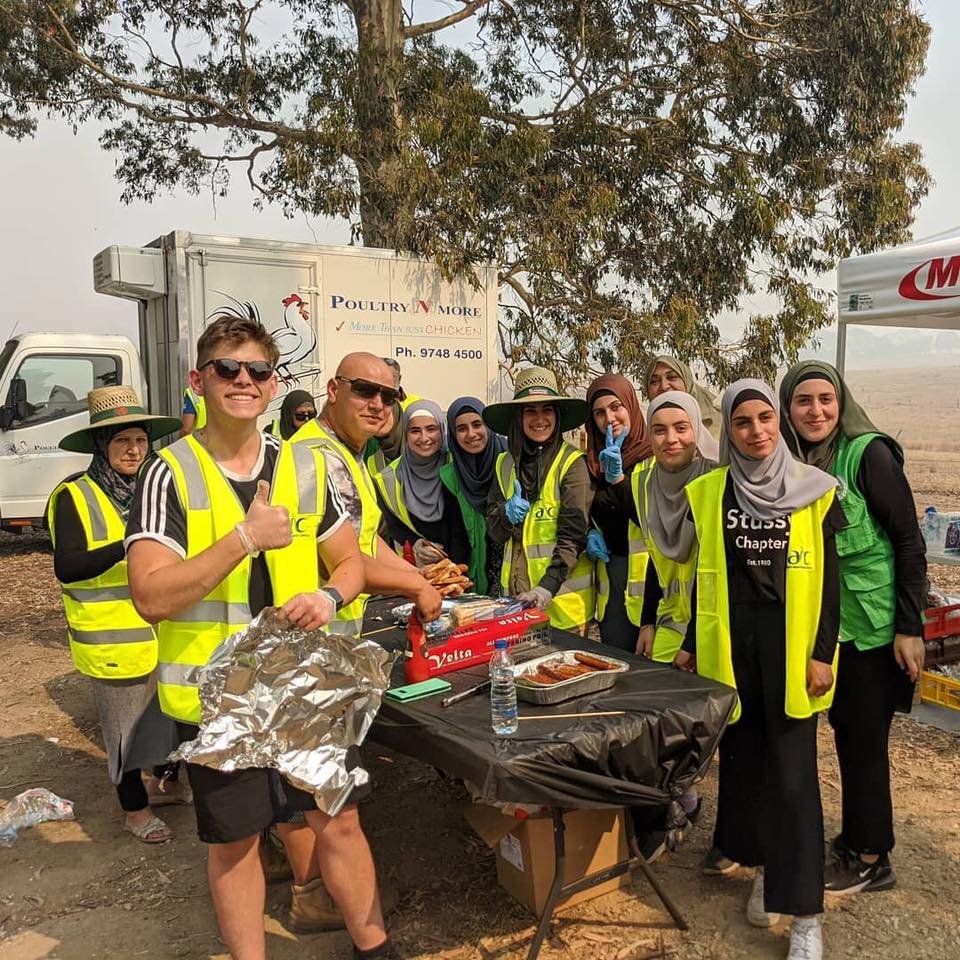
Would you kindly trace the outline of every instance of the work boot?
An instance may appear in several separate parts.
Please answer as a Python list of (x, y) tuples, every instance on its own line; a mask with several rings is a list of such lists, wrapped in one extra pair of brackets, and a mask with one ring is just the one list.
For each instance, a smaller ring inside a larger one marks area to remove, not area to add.
[[(291, 884), (292, 896), (287, 926), (293, 932), (306, 933), (345, 929), (345, 922), (340, 910), (324, 886), (322, 878), (318, 877), (303, 885)], [(387, 880), (381, 880), (380, 885), (381, 908), (384, 918), (396, 908), (398, 898), (397, 885)]]

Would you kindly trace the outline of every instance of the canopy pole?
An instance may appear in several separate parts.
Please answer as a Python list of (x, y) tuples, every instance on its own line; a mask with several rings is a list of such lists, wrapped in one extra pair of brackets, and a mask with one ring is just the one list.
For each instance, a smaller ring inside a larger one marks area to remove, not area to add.
[(836, 367), (842, 378), (845, 374), (845, 362), (847, 331), (847, 325), (842, 319), (838, 317), (838, 325), (836, 349)]

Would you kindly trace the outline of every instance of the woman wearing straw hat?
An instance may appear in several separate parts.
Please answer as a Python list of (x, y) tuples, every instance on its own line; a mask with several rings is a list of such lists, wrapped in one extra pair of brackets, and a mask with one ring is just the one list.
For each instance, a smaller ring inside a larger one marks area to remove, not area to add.
[(168, 827), (151, 812), (150, 805), (189, 802), (188, 791), (175, 781), (176, 766), (154, 771), (148, 792), (139, 772), (161, 763), (177, 744), (173, 723), (160, 712), (155, 695), (156, 639), (152, 628), (137, 614), (130, 599), (123, 542), (126, 521), (138, 474), (152, 440), (180, 430), (180, 420), (147, 414), (132, 387), (111, 385), (89, 393), (90, 425), (61, 439), (61, 449), (94, 455), (85, 475), (60, 485), (51, 496), (47, 517), (54, 545), (54, 571), (61, 584), (71, 653), (76, 669), (93, 679), (109, 773), (126, 816), (124, 828), (145, 843), (163, 843), (173, 837)]
[(497, 458), (496, 483), (491, 485), (487, 506), (487, 530), (492, 539), (505, 545), (501, 576), (502, 590), (546, 611), (554, 627), (578, 631), (593, 617), (595, 602), (593, 565), (584, 552), (591, 498), (589, 475), (583, 453), (562, 439), (563, 432), (583, 425), (590, 410), (585, 401), (561, 395), (553, 372), (535, 366), (518, 372), (513, 399), (487, 406), (482, 419), (494, 432), (507, 435), (507, 450)]

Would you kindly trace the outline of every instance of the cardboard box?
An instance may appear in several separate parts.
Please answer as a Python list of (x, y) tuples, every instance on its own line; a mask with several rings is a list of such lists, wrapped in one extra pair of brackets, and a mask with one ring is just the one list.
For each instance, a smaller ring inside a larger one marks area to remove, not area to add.
[[(465, 817), (485, 842), (495, 850), (498, 882), (511, 896), (538, 916), (543, 911), (555, 871), (553, 818), (549, 813), (520, 820), (495, 808), (474, 803), (465, 812)], [(572, 882), (629, 858), (621, 808), (569, 810), (564, 814), (566, 851), (564, 883)], [(612, 891), (631, 882), (627, 873), (558, 901), (557, 909), (563, 909)]]

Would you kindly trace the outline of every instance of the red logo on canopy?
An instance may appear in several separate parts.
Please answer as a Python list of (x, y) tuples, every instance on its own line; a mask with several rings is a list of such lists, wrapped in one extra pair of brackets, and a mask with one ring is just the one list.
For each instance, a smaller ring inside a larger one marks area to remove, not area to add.
[[(921, 301), (937, 301), (951, 299), (960, 297), (960, 288), (954, 292), (936, 292), (960, 287), (960, 254), (947, 258), (934, 258), (920, 264), (903, 277), (898, 288), (899, 295), (906, 299)], [(918, 285), (918, 278), (926, 267), (926, 276), (922, 291)]]

